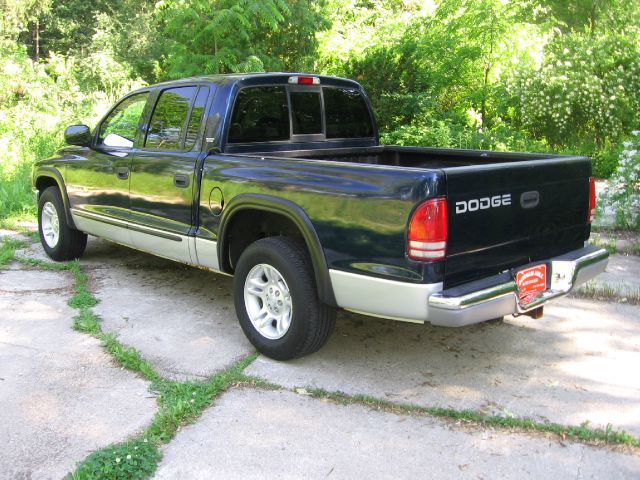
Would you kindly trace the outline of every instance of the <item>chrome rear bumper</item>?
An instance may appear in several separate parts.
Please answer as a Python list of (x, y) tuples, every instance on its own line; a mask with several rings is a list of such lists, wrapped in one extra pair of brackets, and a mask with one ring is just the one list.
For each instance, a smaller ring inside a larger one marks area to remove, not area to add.
[(428, 321), (434, 325), (457, 327), (480, 322), (505, 315), (525, 313), (541, 306), (551, 299), (565, 295), (578, 286), (593, 278), (606, 269), (609, 255), (607, 251), (593, 246), (585, 247), (545, 261), (535, 262), (535, 264), (547, 263), (550, 287), (524, 308), (518, 303), (518, 292), (515, 280), (509, 272), (465, 284), (461, 286), (431, 294), (428, 299)]

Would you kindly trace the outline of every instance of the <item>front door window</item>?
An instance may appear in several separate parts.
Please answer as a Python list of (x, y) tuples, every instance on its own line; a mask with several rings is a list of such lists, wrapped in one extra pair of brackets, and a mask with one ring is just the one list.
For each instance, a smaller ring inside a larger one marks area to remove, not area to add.
[(98, 147), (129, 148), (133, 148), (134, 143), (144, 108), (148, 98), (148, 92), (144, 92), (127, 97), (115, 107), (101, 125), (97, 143)]

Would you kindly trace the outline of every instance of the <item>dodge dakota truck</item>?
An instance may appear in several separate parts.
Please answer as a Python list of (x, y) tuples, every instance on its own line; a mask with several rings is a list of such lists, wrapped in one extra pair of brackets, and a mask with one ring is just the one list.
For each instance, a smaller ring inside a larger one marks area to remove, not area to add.
[(373, 110), (361, 86), (352, 80), (310, 74), (272, 73), (201, 76), (147, 86), (124, 96), (91, 131), (86, 125), (72, 125), (65, 130), (66, 147), (55, 157), (36, 163), (33, 176), (42, 246), (50, 258), (60, 261), (82, 256), (89, 234), (151, 253), (234, 277), (234, 303), (241, 328), (257, 350), (280, 361), (302, 356), (318, 350), (330, 338), (338, 308), (393, 320), (457, 327), (513, 314), (539, 317), (546, 302), (561, 296), (603, 271), (608, 261), (607, 251), (586, 245), (595, 209), (595, 190), (590, 161), (587, 157), (380, 145)]

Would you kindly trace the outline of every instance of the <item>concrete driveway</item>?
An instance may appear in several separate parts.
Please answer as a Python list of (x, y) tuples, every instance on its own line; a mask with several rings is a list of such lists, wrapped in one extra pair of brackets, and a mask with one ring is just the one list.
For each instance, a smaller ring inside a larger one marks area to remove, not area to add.
[[(244, 386), (229, 390), (194, 424), (184, 427), (165, 448), (156, 478), (351, 478), (365, 476), (376, 478), (538, 478), (554, 476), (584, 478), (640, 478), (640, 457), (637, 449), (589, 445), (531, 430), (517, 431), (356, 404), (345, 404), (308, 395), (313, 389), (374, 397), (384, 402), (475, 411), (480, 414), (532, 419), (537, 422), (623, 429), (640, 438), (640, 306), (568, 297), (547, 307), (542, 320), (508, 317), (503, 322), (453, 329), (392, 322), (341, 312), (333, 337), (321, 351), (303, 359), (284, 363), (258, 357), (244, 372), (281, 387), (276, 391)], [(0, 449), (0, 477), (58, 478), (91, 451), (134, 434), (153, 416), (153, 401), (141, 379), (112, 365), (95, 340), (69, 329), (73, 314), (63, 302), (70, 288), (66, 273), (42, 272), (16, 263), (0, 272), (0, 357), (3, 367), (0, 420), (0, 438), (10, 438), (12, 449)], [(181, 265), (92, 238), (80, 265), (90, 278), (90, 289), (101, 302), (92, 310), (99, 315), (103, 330), (115, 333), (122, 344), (137, 349), (166, 379), (203, 379), (230, 366), (253, 351), (238, 326), (233, 307), (230, 278)], [(607, 274), (624, 285), (638, 278), (638, 256), (614, 260), (620, 268)], [(40, 416), (23, 411), (26, 400), (36, 406), (44, 400), (60, 407)], [(74, 418), (78, 425), (66, 432), (55, 425), (64, 418)], [(19, 254), (31, 258), (44, 258), (39, 244)], [(65, 375), (64, 359), (83, 367)], [(100, 421), (102, 435), (87, 431), (86, 425)], [(46, 431), (50, 442), (38, 441), (38, 432)], [(41, 466), (40, 457), (53, 460)], [(88, 415), (94, 409), (99, 421)]]

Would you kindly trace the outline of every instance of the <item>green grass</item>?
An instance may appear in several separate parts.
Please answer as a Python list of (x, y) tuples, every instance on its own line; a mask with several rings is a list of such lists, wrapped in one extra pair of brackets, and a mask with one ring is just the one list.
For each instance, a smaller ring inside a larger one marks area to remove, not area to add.
[(634, 305), (640, 304), (640, 289), (637, 288), (627, 287), (622, 283), (618, 286), (605, 283), (598, 283), (593, 281), (589, 281), (571, 293), (571, 296), (577, 298), (583, 298), (601, 300), (617, 301)]
[(635, 243), (631, 243), (625, 250), (625, 253), (627, 253), (640, 256), (640, 242), (633, 242)]
[(362, 394), (350, 395), (340, 392), (329, 392), (323, 389), (311, 388), (303, 389), (313, 398), (326, 399), (342, 405), (362, 405), (389, 412), (424, 415), (466, 422), (479, 427), (496, 427), (513, 430), (535, 431), (554, 434), (564, 439), (568, 437), (577, 440), (588, 443), (618, 444), (633, 447), (640, 447), (640, 439), (622, 430), (615, 430), (609, 425), (604, 429), (590, 427), (588, 422), (576, 426), (564, 425), (556, 423), (543, 423), (528, 419), (509, 416), (493, 416), (485, 415), (473, 410), (460, 410), (451, 408), (435, 407), (426, 407), (409, 404), (400, 404)]
[(31, 165), (26, 162), (10, 175), (3, 174), (0, 164), (0, 217), (2, 218), (25, 214), (35, 214), (35, 209), (31, 189)]
[(16, 249), (25, 248), (26, 243), (22, 241), (10, 238), (5, 237), (0, 240), (0, 267), (4, 266), (11, 262), (14, 258)]
[(606, 249), (610, 254), (618, 253), (615, 241), (614, 239), (598, 236), (591, 236), (593, 237), (589, 240), (589, 244), (602, 248)]

